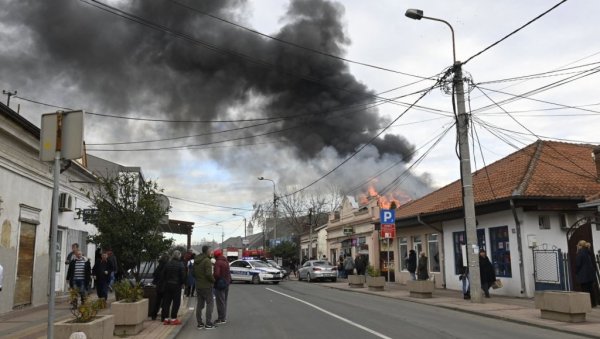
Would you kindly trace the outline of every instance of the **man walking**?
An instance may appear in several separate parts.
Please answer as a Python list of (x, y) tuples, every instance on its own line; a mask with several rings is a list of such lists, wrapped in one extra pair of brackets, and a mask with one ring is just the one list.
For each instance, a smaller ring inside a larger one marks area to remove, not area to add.
[(229, 286), (231, 282), (230, 268), (227, 259), (222, 254), (222, 250), (214, 250), (214, 256), (216, 260), (214, 268), (215, 288), (216, 303), (217, 307), (218, 317), (214, 324), (217, 325), (226, 323), (227, 303)]
[(75, 253), (74, 258), (70, 261), (67, 273), (67, 279), (69, 283), (70, 288), (78, 288), (81, 298), (81, 303), (84, 303), (87, 295), (87, 287), (89, 285), (91, 278), (91, 267), (90, 263), (88, 259), (82, 255), (80, 250), (76, 250)]
[[(212, 313), (214, 305), (213, 294), (212, 292), (215, 279), (213, 275), (212, 264), (210, 257), (210, 247), (206, 245), (202, 247), (202, 252), (199, 257), (195, 259), (194, 266), (194, 277), (196, 281), (197, 297), (196, 317), (197, 321), (197, 329), (212, 329), (215, 327), (212, 321)], [(202, 322), (202, 311), (205, 305), (206, 303), (206, 312), (205, 316), (206, 322)]]

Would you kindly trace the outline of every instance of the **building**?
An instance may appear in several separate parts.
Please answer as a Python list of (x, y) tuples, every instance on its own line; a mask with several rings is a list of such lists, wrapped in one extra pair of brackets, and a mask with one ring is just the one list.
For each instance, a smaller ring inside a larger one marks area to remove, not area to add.
[[(574, 255), (573, 243), (581, 237), (594, 244), (600, 240), (600, 232), (594, 220), (598, 208), (589, 200), (600, 193), (600, 150), (591, 145), (573, 144), (540, 140), (474, 173), (473, 181), (477, 229), (478, 247), (485, 250), (504, 286), (493, 293), (512, 296), (533, 297), (535, 290), (543, 289), (550, 285), (555, 289), (570, 283), (563, 279), (560, 265), (545, 267), (540, 264), (541, 255), (549, 251), (558, 264), (560, 252)], [(461, 184), (458, 180), (421, 198), (402, 206), (396, 210), (397, 245), (393, 250), (403, 259), (409, 249), (426, 252), (429, 258), (429, 268), (436, 280), (436, 286), (460, 290), (458, 276), (463, 266), (465, 237), (462, 205)], [(401, 282), (409, 278), (404, 259), (395, 265)]]

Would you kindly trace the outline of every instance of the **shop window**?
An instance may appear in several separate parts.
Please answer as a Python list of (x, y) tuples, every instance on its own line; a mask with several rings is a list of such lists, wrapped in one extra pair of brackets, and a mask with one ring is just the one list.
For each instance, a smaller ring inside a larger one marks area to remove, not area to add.
[(510, 250), (508, 226), (502, 226), (500, 227), (489, 228), (491, 248), (491, 258), (490, 258), (495, 270), (496, 276), (501, 277), (512, 277), (511, 264)]
[(412, 242), (413, 248), (416, 252), (417, 256), (417, 258), (419, 257), (421, 252), (423, 251), (423, 247), (422, 243), (421, 236), (413, 236), (412, 238)]
[(439, 249), (438, 234), (431, 234), (427, 236), (428, 246), (428, 252), (429, 268), (430, 272), (440, 272), (440, 266)]
[(399, 258), (403, 260), (400, 260), (400, 268), (402, 271), (406, 271), (407, 269), (408, 248), (408, 243), (407, 238), (403, 237), (399, 237), (399, 254), (400, 252)]
[[(454, 258), (455, 274), (458, 275), (462, 273), (463, 264), (462, 253), (462, 246), (466, 244), (466, 236), (464, 231), (460, 231), (458, 232), (453, 232), (453, 244)], [(478, 245), (480, 249), (486, 249), (485, 230), (483, 229), (477, 229)]]

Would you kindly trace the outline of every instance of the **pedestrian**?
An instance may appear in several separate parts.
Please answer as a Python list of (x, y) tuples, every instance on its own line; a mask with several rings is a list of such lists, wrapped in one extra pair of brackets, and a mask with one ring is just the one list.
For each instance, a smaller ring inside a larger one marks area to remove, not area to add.
[(347, 255), (344, 260), (343, 265), (344, 263), (344, 268), (346, 276), (347, 278), (349, 275), (353, 275), (354, 265), (354, 263), (352, 257), (349, 255)]
[(153, 279), (152, 283), (156, 286), (156, 299), (151, 307), (151, 311), (150, 313), (152, 320), (157, 320), (158, 312), (161, 307), (164, 293), (166, 286), (164, 282), (163, 276), (164, 270), (170, 258), (168, 254), (164, 253), (160, 258), (158, 262), (158, 265), (153, 273)]
[(469, 274), (468, 267), (463, 266), (462, 268), (462, 272), (459, 276), (459, 279), (462, 283), (462, 291), (464, 299), (467, 300), (471, 299), (470, 292), (470, 287)]
[(89, 286), (91, 279), (91, 268), (90, 263), (88, 259), (82, 255), (81, 251), (77, 249), (74, 254), (74, 256), (70, 261), (67, 273), (67, 279), (69, 283), (70, 288), (75, 288), (78, 290), (81, 297), (81, 303), (84, 304), (87, 294), (87, 286)]
[(357, 255), (355, 259), (355, 264), (356, 270), (358, 275), (365, 275), (366, 271), (366, 263), (362, 255), (358, 254)]
[(427, 257), (425, 252), (424, 251), (420, 253), (420, 256), (418, 260), (417, 271), (417, 276), (418, 280), (427, 280), (429, 279), (428, 270), (427, 265), (428, 267), (428, 257)]
[[(594, 271), (594, 281), (592, 285), (592, 286), (594, 297), (593, 299), (596, 301), (596, 307), (598, 303), (598, 299), (600, 296), (600, 292), (598, 284), (598, 276), (596, 270), (597, 266), (596, 265), (596, 258), (591, 247), (591, 243), (590, 242), (586, 242), (586, 248), (590, 257), (590, 260), (592, 264), (592, 267)], [(595, 307), (593, 302), (591, 307)]]
[(218, 315), (217, 319), (214, 323), (215, 325), (224, 324), (227, 322), (227, 305), (229, 286), (231, 283), (230, 267), (226, 257), (223, 256), (221, 250), (215, 250), (214, 252), (215, 262), (213, 275), (215, 280), (214, 289), (216, 300), (217, 311)]
[(72, 250), (67, 256), (66, 258), (65, 265), (69, 265), (72, 259), (74, 258), (75, 254), (76, 251), (79, 250), (79, 244), (77, 243), (73, 243), (71, 246)]
[(595, 272), (591, 258), (589, 252), (587, 248), (587, 242), (584, 240), (580, 240), (577, 245), (576, 265), (576, 277), (577, 283), (579, 283), (583, 292), (587, 292), (590, 296), (591, 306), (596, 308), (597, 304), (597, 300), (593, 286), (595, 279)]
[(417, 280), (416, 274), (417, 264), (417, 258), (416, 251), (412, 249), (409, 252), (407, 259), (406, 258), (407, 269), (412, 279), (413, 280)]
[(115, 255), (112, 250), (109, 247), (107, 250), (108, 261), (112, 264), (113, 270), (111, 273), (109, 282), (108, 287), (111, 292), (112, 292), (112, 286), (119, 276), (118, 277), (119, 269), (117, 259)]
[(186, 296), (189, 297), (194, 297), (196, 288), (195, 281), (195, 279), (193, 275), (193, 270), (195, 258), (195, 254), (193, 253), (192, 253), (187, 263), (187, 270), (186, 268), (187, 277)]
[(170, 260), (166, 265), (163, 272), (162, 278), (165, 283), (162, 303), (161, 320), (166, 325), (180, 325), (181, 321), (177, 317), (181, 301), (181, 294), (185, 281), (185, 268), (181, 260), (181, 252), (177, 250), (174, 250)]
[(102, 299), (107, 300), (108, 290), (108, 284), (110, 280), (110, 275), (113, 270), (112, 264), (108, 261), (108, 257), (106, 253), (100, 253), (100, 260), (96, 261), (92, 270), (95, 277), (95, 282), (98, 299)]
[(325, 254), (323, 254), (321, 260), (323, 261), (327, 261), (327, 258)]
[(341, 278), (346, 278), (345, 274), (344, 263), (344, 256), (342, 255), (340, 255), (338, 263), (338, 277)]
[(479, 253), (479, 259), (480, 277), (481, 287), (484, 294), (486, 298), (490, 298), (489, 289), (496, 281), (496, 277), (494, 268), (487, 255), (485, 250), (481, 249)]
[[(197, 329), (212, 329), (215, 327), (212, 321), (212, 313), (214, 305), (213, 292), (213, 287), (215, 280), (213, 274), (213, 270), (210, 255), (211, 255), (209, 246), (206, 245), (202, 247), (202, 252), (195, 261), (194, 266), (194, 276), (196, 280), (197, 304), (196, 311)], [(202, 311), (204, 308), (206, 304), (206, 309), (205, 316), (206, 322), (202, 322)]]
[(290, 265), (290, 269), (291, 273), (295, 274), (294, 275), (294, 277), (297, 277), (296, 272), (296, 265), (294, 260), (291, 260)]

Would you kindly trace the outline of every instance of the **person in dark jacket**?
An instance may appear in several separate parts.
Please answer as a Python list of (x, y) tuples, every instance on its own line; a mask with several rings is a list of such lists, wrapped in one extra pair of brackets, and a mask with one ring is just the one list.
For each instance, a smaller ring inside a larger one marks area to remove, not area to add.
[(159, 258), (158, 264), (153, 273), (153, 285), (156, 286), (156, 298), (153, 305), (151, 305), (151, 310), (150, 315), (153, 321), (157, 319), (159, 309), (161, 309), (164, 292), (166, 285), (162, 277), (165, 268), (170, 259), (169, 255), (165, 253)]
[(590, 257), (589, 249), (588, 251), (587, 246), (587, 242), (584, 240), (580, 240), (577, 245), (576, 265), (576, 277), (577, 283), (579, 283), (583, 292), (586, 292), (590, 294), (590, 299), (592, 307), (597, 307), (597, 300), (594, 289), (595, 275), (595, 271), (593, 263)]
[(181, 301), (181, 294), (185, 281), (185, 268), (183, 263), (181, 260), (181, 251), (175, 250), (171, 256), (171, 260), (167, 263), (163, 272), (162, 278), (165, 284), (162, 305), (161, 319), (165, 325), (180, 325), (181, 321), (177, 317)]
[[(229, 264), (226, 258), (222, 254), (222, 250), (215, 250), (213, 254), (216, 260), (215, 262), (213, 275), (215, 279), (215, 294), (218, 317), (214, 324), (217, 325), (226, 323), (227, 305), (229, 286), (231, 282), (231, 277)], [(225, 283), (223, 286), (218, 283), (221, 278)]]
[(418, 260), (417, 271), (417, 276), (418, 280), (425, 280), (429, 279), (428, 270), (427, 265), (428, 267), (428, 257), (427, 257), (425, 252), (421, 252), (420, 256)]
[(357, 275), (365, 275), (366, 271), (366, 263), (365, 259), (363, 255), (357, 254), (356, 258), (355, 259), (355, 266), (357, 273)]
[(495, 270), (492, 264), (486, 254), (485, 250), (481, 249), (479, 253), (479, 262), (481, 285), (482, 290), (486, 298), (490, 298), (489, 289), (496, 280)]
[[(202, 252), (195, 260), (193, 273), (196, 280), (197, 298), (196, 314), (197, 326), (198, 329), (212, 329), (215, 327), (212, 321), (212, 313), (214, 305), (213, 292), (212, 292), (215, 280), (214, 278), (212, 264), (210, 256), (210, 247), (206, 245), (202, 247)], [(205, 318), (206, 322), (202, 322), (202, 311), (206, 304)]]
[(74, 258), (70, 261), (68, 269), (66, 278), (69, 282), (70, 288), (78, 288), (81, 298), (81, 302), (84, 303), (87, 295), (87, 288), (91, 281), (91, 265), (88, 259), (82, 255), (81, 250), (75, 250)]
[(110, 279), (111, 274), (114, 269), (110, 261), (108, 261), (108, 257), (106, 253), (101, 253), (99, 260), (96, 261), (92, 270), (95, 277), (97, 294), (98, 298), (101, 299), (107, 300), (108, 292), (108, 286)]
[(409, 272), (412, 278), (412, 280), (417, 280), (416, 276), (417, 260), (417, 256), (415, 250), (411, 249), (409, 252), (407, 260), (407, 269)]

